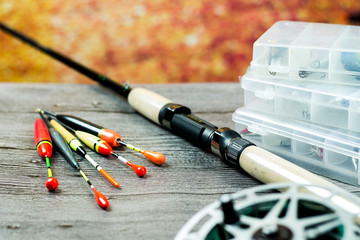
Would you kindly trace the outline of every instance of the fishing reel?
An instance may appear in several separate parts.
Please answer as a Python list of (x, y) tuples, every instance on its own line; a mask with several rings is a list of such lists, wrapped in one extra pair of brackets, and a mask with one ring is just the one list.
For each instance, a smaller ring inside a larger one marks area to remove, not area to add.
[(359, 217), (360, 201), (357, 197), (341, 189), (333, 189), (312, 185), (303, 185), (291, 183), (277, 183), (251, 188), (232, 194), (222, 195), (219, 200), (207, 206), (192, 217), (182, 228), (178, 233), (174, 240), (236, 240), (353, 240), (360, 239), (360, 225), (355, 219)]

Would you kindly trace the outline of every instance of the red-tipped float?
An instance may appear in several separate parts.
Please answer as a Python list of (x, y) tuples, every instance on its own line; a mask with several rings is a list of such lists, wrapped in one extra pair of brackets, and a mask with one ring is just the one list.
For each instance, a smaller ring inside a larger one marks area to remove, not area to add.
[(46, 182), (45, 184), (47, 188), (49, 191), (53, 191), (57, 189), (58, 185), (58, 181), (57, 179), (53, 177), (49, 177)]
[(132, 168), (139, 177), (143, 177), (146, 173), (146, 168), (144, 166), (133, 164), (130, 165), (128, 162), (127, 165), (129, 165), (131, 168), (132, 166)]
[(57, 189), (58, 185), (58, 180), (52, 176), (52, 174), (50, 162), (50, 158), (52, 155), (52, 143), (50, 135), (46, 126), (42, 119), (36, 119), (34, 129), (34, 135), (35, 145), (39, 154), (41, 158), (45, 160), (47, 165), (48, 171), (48, 178), (45, 184), (49, 191), (53, 191)]
[(92, 189), (94, 191), (95, 197), (96, 200), (98, 204), (101, 208), (106, 209), (109, 207), (109, 203), (107, 198), (99, 191), (96, 190), (94, 186)]
[(146, 168), (143, 166), (134, 164), (117, 154), (115, 153), (111, 154), (116, 157), (121, 161), (132, 168), (139, 177), (143, 177), (146, 173)]
[(93, 191), (95, 195), (96, 203), (97, 201), (98, 205), (104, 209), (108, 208), (109, 207), (109, 203), (107, 199), (101, 192), (97, 191), (95, 187), (92, 184), (85, 174), (82, 170), (79, 170), (79, 172), (87, 183), (88, 183), (89, 186)]

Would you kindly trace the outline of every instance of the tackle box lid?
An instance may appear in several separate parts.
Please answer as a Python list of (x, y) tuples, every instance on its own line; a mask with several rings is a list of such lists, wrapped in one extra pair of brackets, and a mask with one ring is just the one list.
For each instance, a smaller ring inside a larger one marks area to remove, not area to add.
[(280, 76), (289, 77), (300, 80), (318, 81), (332, 83), (337, 83), (355, 85), (360, 85), (360, 26), (318, 23), (301, 22), (291, 21), (279, 21), (267, 30), (260, 38), (256, 40), (253, 46), (253, 58), (251, 65), (256, 74), (270, 76)]

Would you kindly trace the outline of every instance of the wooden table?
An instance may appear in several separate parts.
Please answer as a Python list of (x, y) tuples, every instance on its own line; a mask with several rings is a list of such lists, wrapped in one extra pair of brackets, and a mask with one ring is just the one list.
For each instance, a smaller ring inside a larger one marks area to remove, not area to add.
[[(200, 149), (151, 122), (134, 111), (124, 100), (108, 90), (96, 85), (48, 84), (22, 84), (0, 83), (0, 162), (1, 166), (0, 183), (0, 239), (168, 239), (172, 239), (189, 218), (202, 208), (219, 198), (221, 194), (232, 192), (262, 184), (239, 169), (235, 169), (216, 156)], [(104, 193), (109, 199), (110, 206), (109, 210), (102, 210), (96, 203), (91, 190), (79, 174), (56, 152), (51, 159), (53, 174), (59, 181), (59, 188), (54, 192), (49, 192), (45, 186), (47, 175), (46, 164), (38, 155), (34, 142), (34, 120), (39, 117), (33, 110), (38, 107), (59, 113), (75, 115), (119, 132), (125, 141), (139, 147), (163, 153), (168, 158), (164, 165), (156, 166), (137, 153), (130, 150), (115, 150), (132, 162), (144, 165), (147, 169), (147, 175), (142, 178), (137, 177), (134, 172), (113, 157), (102, 157), (93, 152), (89, 153), (107, 171), (120, 182), (122, 188), (116, 189), (95, 169), (86, 160), (78, 159), (82, 168), (97, 189)], [(192, 109), (196, 115), (220, 127), (225, 126), (234, 127), (231, 117), (235, 109), (243, 105), (243, 94), (239, 83), (148, 85), (146, 87)], [(334, 183), (360, 196), (358, 187), (330, 180)]]

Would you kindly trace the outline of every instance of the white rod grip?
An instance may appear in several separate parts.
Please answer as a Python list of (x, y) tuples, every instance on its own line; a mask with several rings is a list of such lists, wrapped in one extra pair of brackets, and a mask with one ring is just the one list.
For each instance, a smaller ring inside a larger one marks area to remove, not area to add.
[(144, 116), (156, 123), (160, 125), (159, 118), (158, 120), (159, 113), (163, 106), (169, 103), (172, 103), (172, 101), (152, 91), (142, 88), (135, 88), (130, 91), (128, 98), (128, 101), (130, 105), (131, 106), (140, 113)]
[(255, 178), (265, 183), (292, 182), (302, 184), (310, 184), (326, 186), (332, 188), (337, 188), (339, 187), (333, 184), (319, 176), (312, 173), (282, 158), (263, 149), (255, 146), (250, 146), (245, 148), (241, 155), (239, 159), (240, 166), (248, 173)]

